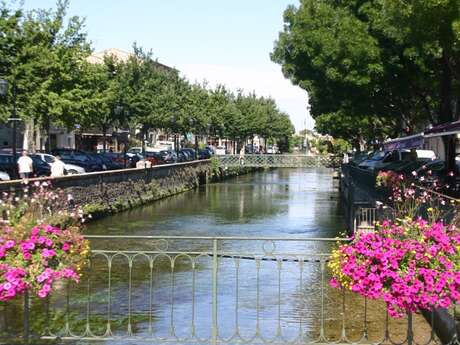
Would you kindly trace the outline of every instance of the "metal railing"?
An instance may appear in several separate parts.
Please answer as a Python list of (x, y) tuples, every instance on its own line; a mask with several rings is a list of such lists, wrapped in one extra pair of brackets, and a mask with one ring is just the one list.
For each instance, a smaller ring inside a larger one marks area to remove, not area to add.
[(354, 223), (354, 234), (370, 232), (375, 230), (376, 222), (378, 221), (377, 216), (377, 209), (375, 208), (361, 207), (363, 208), (358, 208), (355, 214)]
[(219, 161), (221, 166), (232, 167), (236, 166), (259, 167), (278, 167), (295, 168), (299, 167), (318, 168), (316, 167), (336, 168), (340, 167), (341, 161), (341, 156), (322, 156), (318, 155), (314, 156), (309, 155), (271, 154), (247, 154), (243, 156), (237, 155), (221, 155), (215, 156)]
[[(420, 315), (411, 315), (401, 320), (390, 320), (383, 301), (369, 301), (355, 294), (331, 288), (328, 283), (329, 275), (327, 264), (331, 247), (338, 241), (348, 239), (298, 238), (191, 237), (118, 236), (88, 236), (92, 243), (91, 263), (80, 284), (58, 286), (52, 297), (44, 301), (31, 299), (25, 325), (21, 323), (23, 317), (20, 302), (5, 304), (0, 323), (4, 336), (16, 332), (16, 339), (48, 341), (77, 341), (81, 343), (104, 341), (113, 344), (124, 344), (130, 342), (188, 344), (314, 344), (350, 343), (373, 344), (429, 344), (437, 342), (437, 338)], [(22, 335), (21, 326), (29, 333)]]

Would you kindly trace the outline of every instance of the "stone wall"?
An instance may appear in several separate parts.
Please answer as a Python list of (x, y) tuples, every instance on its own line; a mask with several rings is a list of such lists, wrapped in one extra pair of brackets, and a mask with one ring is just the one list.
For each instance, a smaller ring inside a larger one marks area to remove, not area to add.
[[(50, 181), (54, 187), (62, 189), (73, 197), (76, 204), (84, 205), (85, 210), (96, 218), (109, 214), (114, 213), (195, 188), (206, 181), (212, 172), (210, 160), (157, 166), (147, 169), (131, 169), (74, 175), (51, 179), (47, 178), (30, 179), (29, 184), (38, 181)], [(0, 182), (0, 192), (20, 192), (23, 187), (22, 181), (11, 181), (7, 182)]]

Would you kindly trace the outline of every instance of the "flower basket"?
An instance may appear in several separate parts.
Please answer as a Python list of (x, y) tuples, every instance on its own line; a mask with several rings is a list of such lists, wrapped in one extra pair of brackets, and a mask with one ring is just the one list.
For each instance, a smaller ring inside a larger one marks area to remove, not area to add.
[(414, 220), (407, 219), (394, 223), (387, 220), (377, 227), (376, 232), (363, 234), (352, 243), (340, 245), (333, 253), (329, 266), (332, 271), (331, 285), (334, 287), (348, 289), (370, 299), (382, 299), (386, 302), (389, 315), (393, 317), (401, 317), (407, 313), (414, 312), (420, 309), (430, 311), (439, 307), (446, 308), (456, 302), (460, 301), (460, 233), (455, 226), (447, 226), (441, 222), (429, 223), (422, 219)]
[(43, 299), (50, 294), (57, 282), (68, 280), (79, 282), (81, 269), (86, 263), (89, 253), (88, 243), (82, 236), (80, 231), (83, 218), (83, 214), (79, 207), (68, 203), (72, 199), (60, 192), (50, 191), (48, 184), (37, 184), (31, 194), (27, 187), (21, 196), (4, 194), (0, 204), (3, 217), (0, 227), (0, 301), (8, 301), (27, 291)]

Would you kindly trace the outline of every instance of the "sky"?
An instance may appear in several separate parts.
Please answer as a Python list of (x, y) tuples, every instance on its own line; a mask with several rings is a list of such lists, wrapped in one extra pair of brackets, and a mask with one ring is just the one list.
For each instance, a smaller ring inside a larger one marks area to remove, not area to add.
[[(283, 25), (282, 14), (289, 4), (297, 4), (299, 0), (108, 0), (70, 0), (69, 14), (86, 18), (86, 30), (95, 52), (110, 48), (116, 48), (130, 52), (134, 41), (146, 50), (152, 50), (159, 62), (176, 68), (192, 82), (207, 80), (211, 87), (219, 83), (226, 85), (235, 91), (239, 88), (249, 92), (254, 91), (261, 96), (272, 96), (277, 102), (280, 109), (288, 113), (297, 131), (307, 128), (312, 129), (315, 123), (308, 114), (307, 105), (308, 96), (306, 92), (285, 79), (281, 71), (281, 66), (271, 62), (269, 55)], [(55, 0), (25, 0), (25, 9), (55, 7)]]

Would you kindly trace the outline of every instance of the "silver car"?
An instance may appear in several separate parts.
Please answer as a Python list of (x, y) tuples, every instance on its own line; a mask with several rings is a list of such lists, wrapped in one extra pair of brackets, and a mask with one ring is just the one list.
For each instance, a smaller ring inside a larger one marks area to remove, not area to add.
[[(72, 164), (64, 163), (65, 167), (65, 171), (70, 175), (79, 174), (85, 173), (85, 169), (82, 167)], [(42, 160), (50, 165), (55, 161), (55, 156), (49, 154), (41, 153), (37, 153), (36, 156), (39, 156)]]
[(0, 181), (9, 181), (10, 179), (10, 177), (8, 173), (3, 171), (0, 171)]

